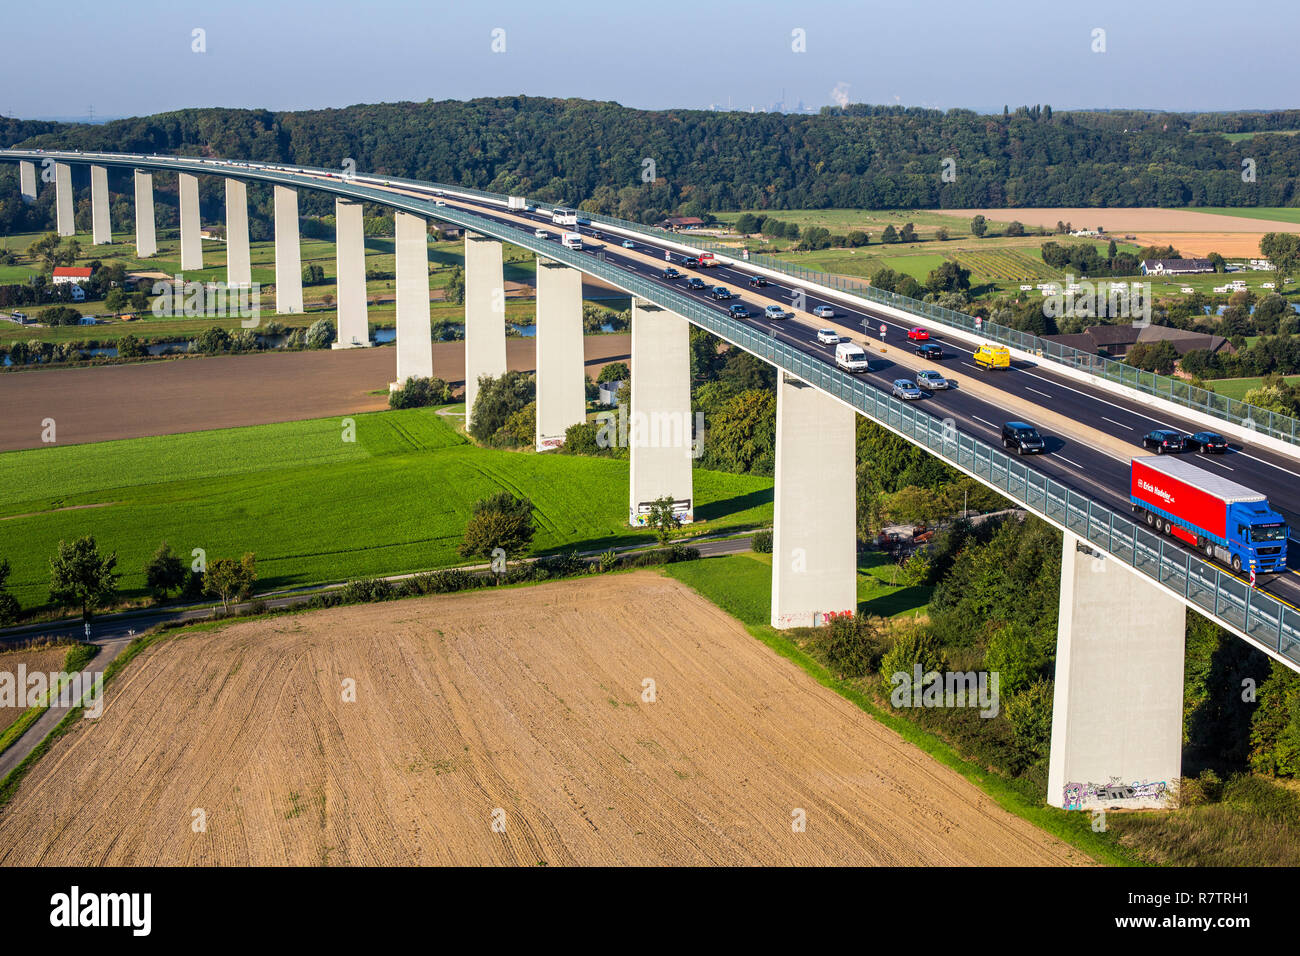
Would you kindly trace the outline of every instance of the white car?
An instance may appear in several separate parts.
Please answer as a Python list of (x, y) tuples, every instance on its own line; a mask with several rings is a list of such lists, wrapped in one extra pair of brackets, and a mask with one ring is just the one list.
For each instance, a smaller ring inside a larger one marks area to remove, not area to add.
[(825, 318), (831, 318), (835, 316), (835, 312), (833, 308), (827, 305), (821, 305), (816, 307), (812, 310), (812, 314), (818, 317)]
[(535, 237), (540, 239), (544, 239), (548, 238), (550, 234), (547, 230), (541, 228), (537, 228), (534, 233)]
[(764, 311), (765, 317), (769, 319), (784, 319), (788, 317), (787, 313), (780, 305), (772, 304), (766, 307)]
[(441, 200), (436, 200), (435, 205), (438, 207), (445, 207), (446, 205), (445, 201)]
[(622, 242), (622, 247), (626, 249), (635, 249), (635, 243), (629, 239)]
[(838, 333), (830, 329), (820, 329), (816, 334), (817, 342), (824, 344), (837, 344), (840, 340)]

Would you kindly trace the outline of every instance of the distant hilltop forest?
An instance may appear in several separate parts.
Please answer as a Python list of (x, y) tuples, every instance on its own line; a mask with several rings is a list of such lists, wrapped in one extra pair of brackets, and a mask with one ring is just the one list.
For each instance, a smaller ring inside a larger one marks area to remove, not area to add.
[[(999, 114), (861, 105), (824, 109), (817, 115), (631, 109), (609, 102), (504, 96), (462, 101), (357, 105), (341, 109), (281, 112), (216, 108), (191, 109), (94, 125), (0, 119), (0, 145), (205, 155), (338, 168), (350, 157), (361, 171), (452, 183), (555, 202), (583, 202), (589, 209), (650, 223), (668, 214), (700, 215), (715, 211), (843, 207), (868, 209), (1067, 206), (1299, 206), (1300, 136), (1300, 111), (1177, 114), (1139, 111), (1064, 112), (1041, 106), (1006, 109)], [(4, 171), (0, 204), (16, 195), (16, 174)]]

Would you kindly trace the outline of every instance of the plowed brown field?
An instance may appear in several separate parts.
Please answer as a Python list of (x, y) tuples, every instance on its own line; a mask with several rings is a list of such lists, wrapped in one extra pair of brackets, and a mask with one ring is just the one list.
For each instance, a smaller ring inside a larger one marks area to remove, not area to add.
[[(1002, 810), (980, 791), (754, 640), (737, 622), (687, 588), (650, 571), (490, 593), (445, 596), (245, 622), (156, 645), (139, 656), (107, 689), (104, 716), (79, 722), (35, 767), (0, 817), (0, 862), (10, 865), (163, 864), (1076, 864), (1089, 862), (1082, 854)], [(792, 832), (792, 813), (806, 812), (806, 832)], [(642, 700), (645, 678), (655, 681), (656, 702)], [(354, 679), (357, 701), (344, 702), (341, 687)], [(206, 832), (195, 832), (195, 810), (206, 814)]]
[[(48, 675), (52, 673), (62, 672), (67, 655), (67, 647), (57, 646), (34, 649), (0, 651), (0, 674), (12, 675), (8, 678), (16, 683), (18, 679), (20, 666), (25, 666), (25, 674), (30, 675), (39, 672)], [(5, 730), (23, 715), (28, 708), (24, 706), (6, 706), (0, 702), (0, 733)]]

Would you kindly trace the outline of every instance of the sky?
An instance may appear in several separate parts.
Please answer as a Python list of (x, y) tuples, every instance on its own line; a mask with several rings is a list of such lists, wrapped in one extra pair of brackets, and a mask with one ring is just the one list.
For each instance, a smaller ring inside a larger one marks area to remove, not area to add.
[(610, 100), (636, 108), (818, 109), (841, 101), (1001, 112), (1002, 105), (1050, 104), (1054, 108), (1142, 108), (1184, 111), (1295, 107), (1300, 3), (1186, 0), (1170, 6), (1102, 0), (918, 0), (696, 2), (484, 0), (297, 0), (63, 0), (58, 4), (10, 4), (1, 19), (9, 36), (0, 82), (0, 114), (23, 118), (106, 119), (203, 105), (280, 110), (340, 107), (360, 103), (523, 95)]

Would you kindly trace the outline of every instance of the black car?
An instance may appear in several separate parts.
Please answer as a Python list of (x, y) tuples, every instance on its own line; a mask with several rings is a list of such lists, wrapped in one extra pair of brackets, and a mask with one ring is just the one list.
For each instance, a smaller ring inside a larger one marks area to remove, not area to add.
[(759, 288), (768, 286), (767, 280), (761, 276), (752, 276), (749, 280), (749, 285), (752, 287)]
[(747, 307), (741, 303), (737, 303), (730, 306), (728, 311), (730, 316), (738, 318), (746, 318), (751, 315)]
[(684, 257), (682, 261), (682, 265), (687, 268), (700, 268), (700, 260), (696, 257)]
[(686, 284), (688, 288), (695, 290), (701, 290), (706, 288), (706, 283), (698, 277), (691, 277)]
[(1035, 428), (1031, 425), (1018, 421), (1005, 423), (1002, 429), (1002, 441), (1004, 448), (1012, 448), (1020, 455), (1038, 453), (1043, 453), (1045, 449), (1045, 443)]
[(1175, 430), (1167, 429), (1158, 429), (1144, 435), (1142, 441), (1144, 448), (1155, 448), (1158, 454), (1163, 454), (1167, 452), (1181, 452), (1185, 450), (1188, 436)]
[(672, 267), (668, 267), (661, 271), (660, 275), (661, 279), (670, 280), (674, 280), (680, 278), (682, 274), (676, 269)]
[(723, 286), (713, 286), (710, 291), (711, 296), (716, 300), (727, 300), (733, 297), (729, 289)]
[(1203, 454), (1222, 454), (1226, 452), (1228, 447), (1227, 441), (1221, 434), (1210, 432), (1197, 432), (1185, 441), (1190, 450), (1198, 450)]
[(940, 360), (943, 356), (943, 351), (940, 345), (929, 342), (918, 344), (914, 350), (915, 354), (927, 360)]

